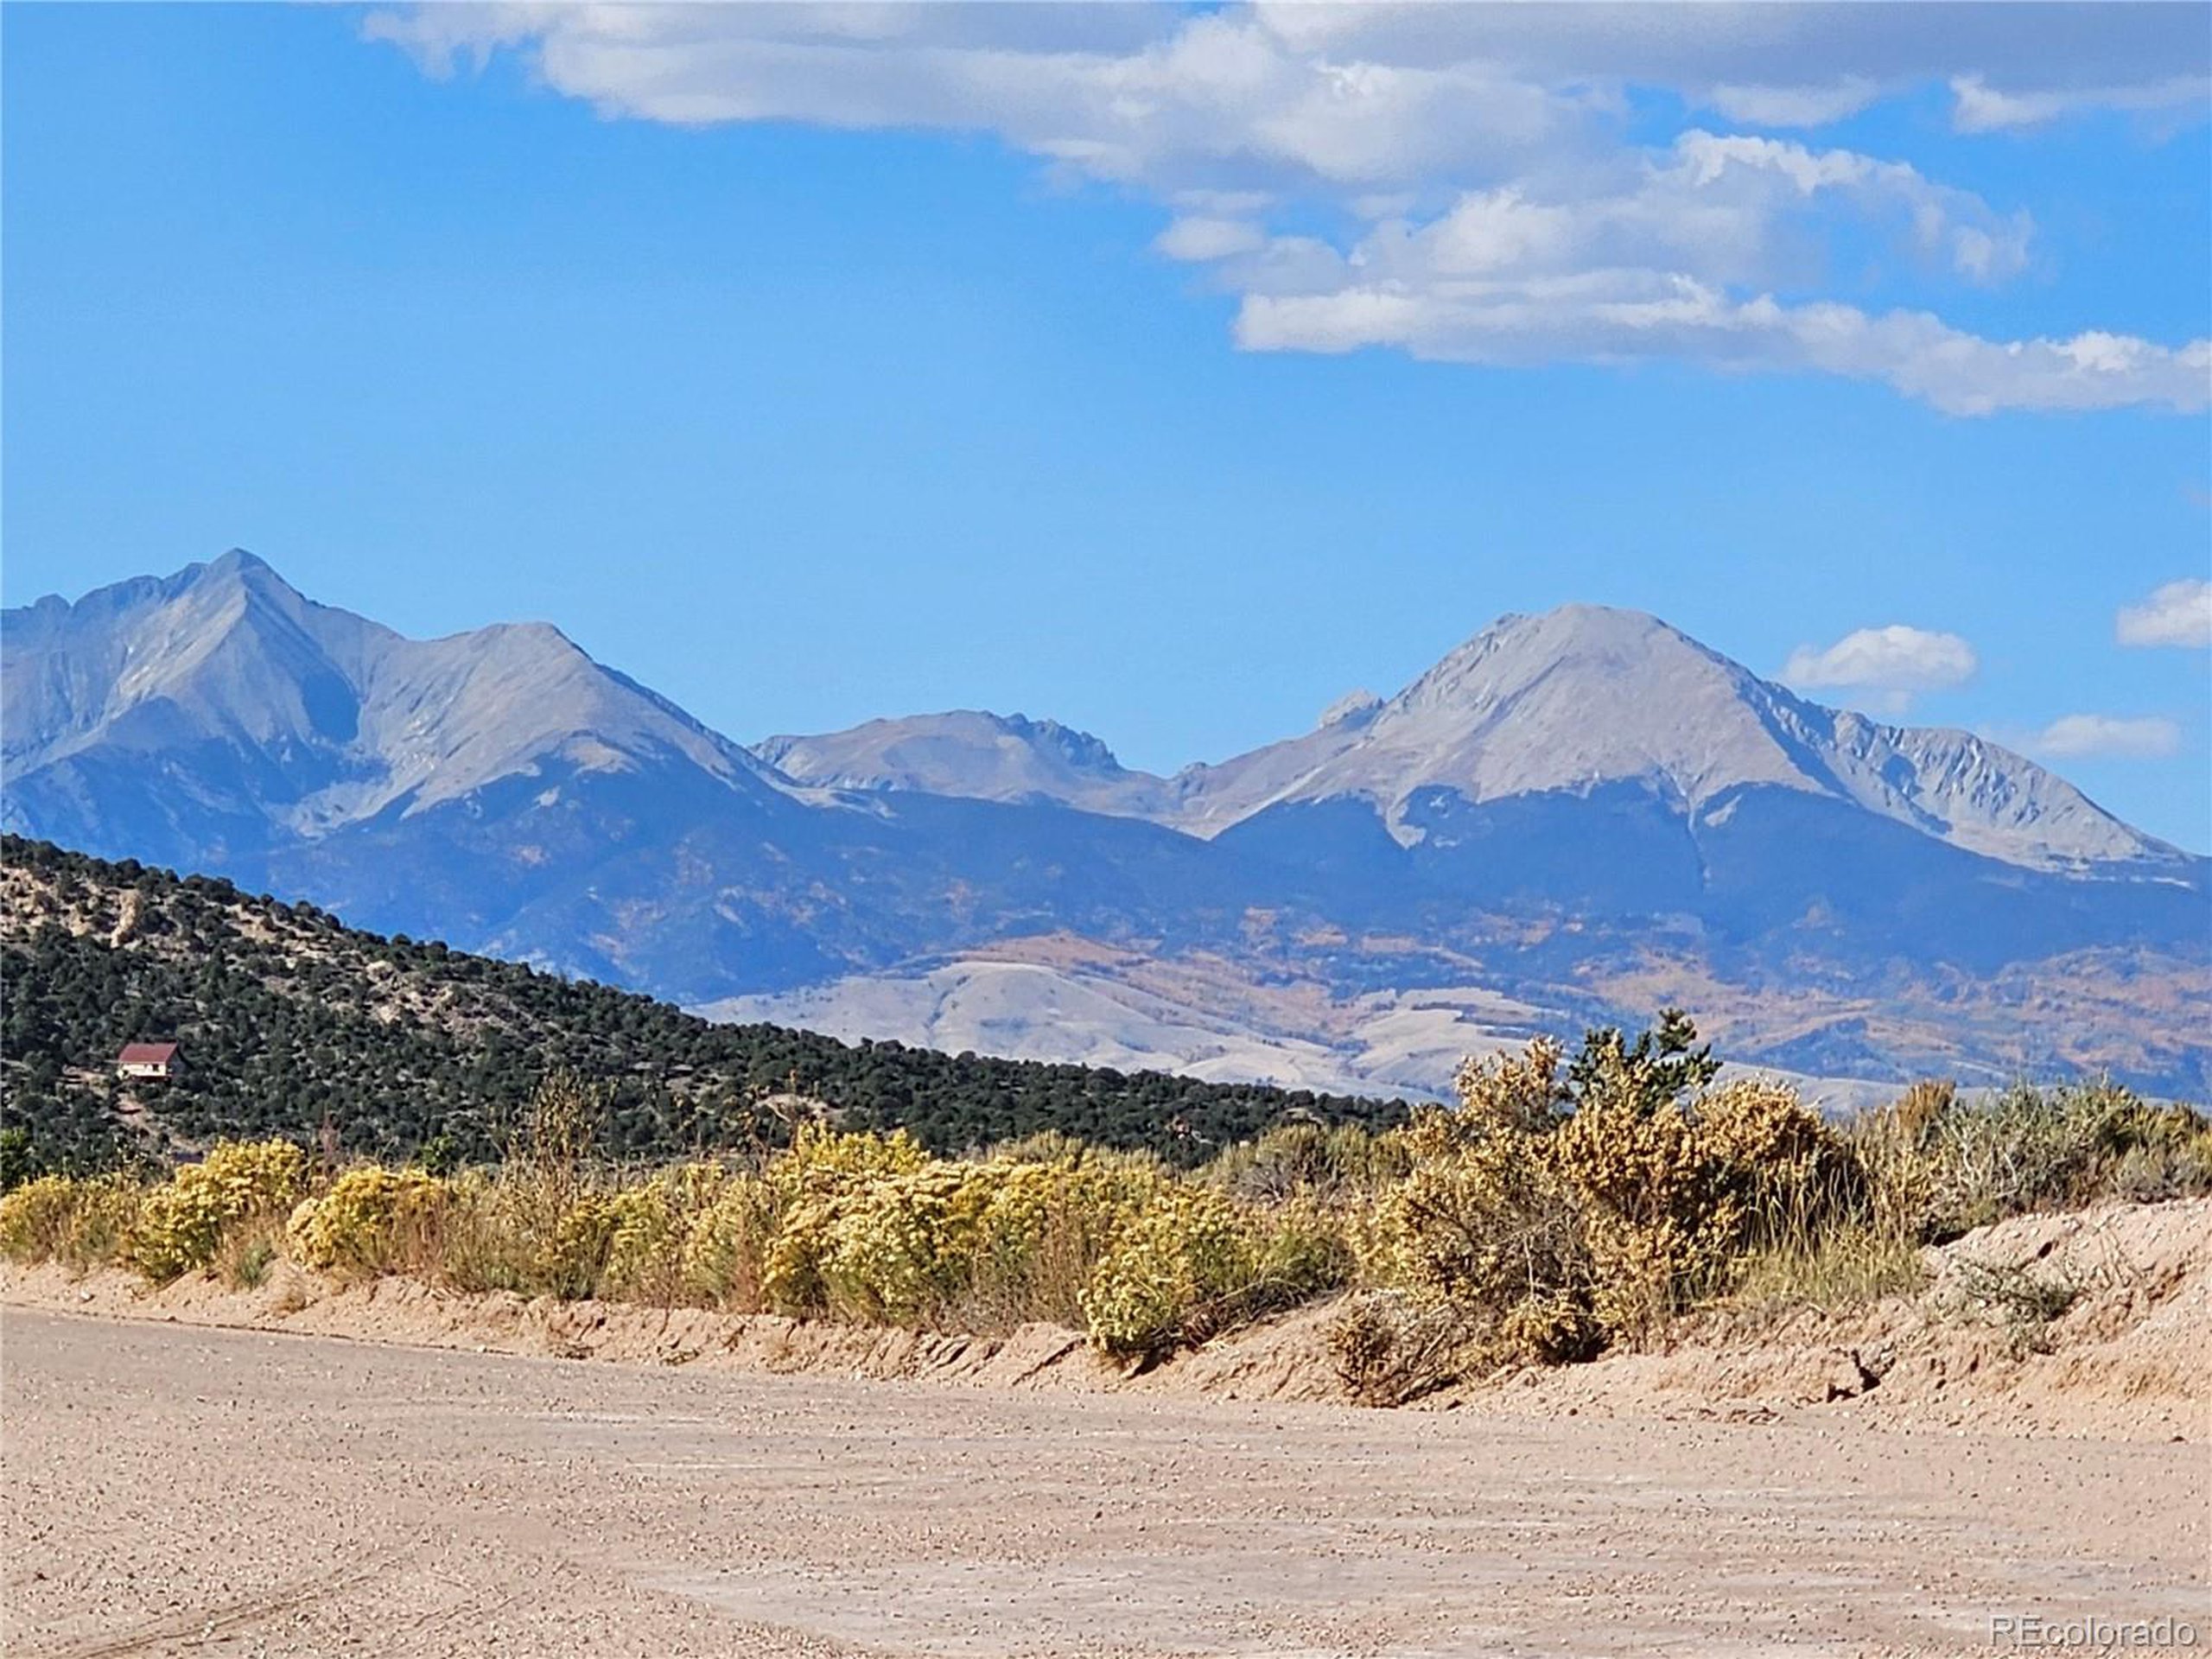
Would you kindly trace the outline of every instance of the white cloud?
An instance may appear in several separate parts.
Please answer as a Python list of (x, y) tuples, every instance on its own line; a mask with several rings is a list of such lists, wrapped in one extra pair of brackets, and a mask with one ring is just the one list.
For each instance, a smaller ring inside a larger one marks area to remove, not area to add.
[(2174, 348), (2094, 330), (2063, 340), (1992, 340), (1955, 329), (1928, 311), (1870, 312), (1831, 301), (1783, 301), (1774, 291), (1803, 277), (1807, 237), (1839, 212), (1859, 225), (1886, 224), (1904, 253), (1988, 280), (2024, 263), (2030, 228), (2024, 218), (2000, 216), (1974, 195), (1934, 184), (1912, 168), (1849, 152), (1692, 130), (1606, 191), (1548, 201), (1518, 187), (1469, 194), (1426, 224), (1395, 219), (1374, 226), (1341, 255), (1305, 240), (1294, 262), (1279, 244), (1224, 274), (1244, 295), (1235, 327), (1247, 349), (1342, 352), (1384, 346), (1430, 359), (1507, 365), (1568, 360), (1600, 364), (1686, 359), (1721, 371), (1820, 373), (1878, 382), (1953, 413), (1977, 416), (2006, 409), (2094, 409), (2145, 404), (2201, 410), (2212, 394), (2212, 342)]
[(2027, 267), (2035, 234), (2030, 219), (1894, 161), (1738, 134), (1690, 131), (1656, 151), (1624, 143), (1629, 86), (1660, 86), (1746, 125), (1802, 127), (1839, 118), (1903, 87), (1955, 83), (1961, 124), (2020, 126), (2063, 106), (2164, 107), (2174, 86), (2212, 68), (2188, 8), (1409, 5), (1268, 3), (1204, 11), (1126, 5), (807, 4), (426, 6), (372, 16), (366, 32), (406, 48), (432, 73), (518, 51), (547, 86), (611, 115), (683, 124), (772, 121), (988, 133), (1063, 172), (1150, 194), (1176, 213), (1154, 245), (1165, 257), (1206, 264), (1240, 302), (1236, 336), (1249, 349), (1335, 352), (1372, 345), (1467, 364), (1685, 359), (1719, 370), (1770, 370), (1871, 379), (1955, 413), (2132, 405), (2200, 410), (2212, 394), (2212, 343), (2165, 344), (2086, 328), (2061, 339), (1988, 339), (1916, 306), (1825, 297), (1846, 247), (1855, 286), (1998, 285)]
[(994, 132), (1017, 147), (1098, 178), (1166, 191), (1395, 185), (1524, 162), (1573, 138), (1592, 101), (1588, 93), (1515, 78), (1480, 60), (1399, 65), (1295, 52), (1248, 13), (1186, 14), (1172, 9), (1123, 6), (826, 4), (471, 7), (435, 4), (371, 17), (371, 35), (403, 45), (435, 73), (505, 47), (527, 50), (547, 85), (611, 113), (683, 124), (785, 120), (855, 128), (907, 127)]
[(2116, 618), (2115, 635), (2120, 644), (2134, 646), (2212, 647), (2212, 582), (2201, 579), (2183, 579), (2161, 585), (2144, 603), (2122, 608)]
[(1846, 688), (1877, 694), (1873, 699), (1878, 712), (1902, 714), (1916, 693), (1954, 688), (1971, 679), (1978, 666), (1977, 656), (1967, 641), (1957, 634), (1897, 624), (1854, 631), (1827, 647), (1801, 646), (1791, 654), (1779, 677), (1800, 689)]
[(1351, 283), (1322, 294), (1247, 296), (1236, 319), (1237, 340), (1249, 349), (1344, 352), (1370, 346), (1395, 346), (1421, 359), (1505, 365), (1567, 360), (1603, 365), (1666, 359), (1694, 360), (1717, 371), (1819, 373), (1879, 382), (1955, 415), (1980, 416), (2007, 410), (2094, 410), (2151, 404), (2188, 412), (2206, 408), (2212, 342), (2171, 350), (2139, 339), (2088, 333), (2069, 340), (1990, 340), (1954, 329), (1924, 311), (1873, 315), (1832, 302), (1786, 306), (1767, 294), (1738, 302), (1714, 286), (1655, 271), (1601, 270), (1581, 276), (1510, 284), (1459, 282), (1424, 290)]
[(1937, 185), (1909, 166), (1768, 139), (1693, 130), (1599, 191), (1578, 179), (1579, 192), (1548, 200), (1519, 185), (1467, 194), (1425, 224), (1398, 218), (1372, 227), (1338, 257), (1306, 239), (1297, 263), (1257, 256), (1224, 276), (1243, 293), (1236, 333), (1247, 349), (1343, 352), (1378, 346), (1436, 360), (1496, 365), (1685, 359), (1718, 370), (1819, 373), (1879, 382), (1954, 414), (2150, 405), (2195, 411), (2212, 399), (2212, 341), (2172, 347), (2094, 329), (2064, 339), (1990, 340), (1955, 328), (1926, 310), (1868, 311), (1837, 302), (1777, 297), (1815, 276), (1821, 232), (1840, 222), (1886, 229), (1899, 254), (1980, 283), (1998, 280), (2025, 264), (2031, 227), (2024, 215), (2001, 215), (1972, 194)]
[(2170, 77), (2138, 85), (2103, 87), (2064, 86), (2006, 92), (1988, 85), (1978, 75), (1958, 76), (1952, 80), (1955, 127), (1971, 133), (2038, 127), (2067, 116), (2100, 109), (2177, 119), (2201, 119), (2208, 103), (2212, 103), (2212, 79), (2200, 73)]
[(1720, 85), (1712, 87), (1702, 100), (1705, 105), (1734, 122), (1753, 126), (1800, 128), (1824, 125), (1857, 113), (1877, 101), (1884, 91), (1880, 84), (1865, 77), (1847, 76), (1831, 84), (1785, 86)]
[[(1402, 63), (1478, 57), (1536, 79), (1611, 80), (1666, 88), (1738, 122), (1769, 126), (1814, 126), (1854, 114), (1875, 99), (1931, 84), (1971, 81), (1993, 99), (2032, 108), (2174, 110), (2203, 118), (2203, 89), (2212, 73), (2212, 37), (2190, 7), (2087, 3), (1868, 5), (1857, 3), (1654, 5), (1647, 3), (1457, 6), (1389, 0), (1352, 4), (1269, 0), (1258, 9), (1274, 29), (1301, 47)], [(1978, 131), (1968, 111), (1956, 111), (1961, 129)], [(2196, 87), (2196, 109), (2186, 108), (2189, 87)]]
[(2057, 759), (2091, 757), (2139, 759), (2162, 758), (2176, 753), (2181, 742), (2181, 730), (2174, 721), (2160, 717), (2126, 718), (2092, 714), (2063, 715), (2023, 745), (2032, 754)]
[(1236, 255), (1258, 252), (1268, 241), (1265, 232), (1249, 221), (1190, 214), (1173, 220), (1154, 242), (1156, 250), (1169, 258), (1191, 262), (1211, 262)]

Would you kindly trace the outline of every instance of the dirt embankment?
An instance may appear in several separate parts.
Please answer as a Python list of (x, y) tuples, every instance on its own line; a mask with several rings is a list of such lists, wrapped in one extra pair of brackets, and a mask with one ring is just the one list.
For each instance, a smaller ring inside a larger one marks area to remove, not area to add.
[[(2015, 1219), (1929, 1252), (1930, 1288), (1847, 1313), (1719, 1309), (1681, 1322), (1663, 1343), (1573, 1368), (1516, 1370), (1432, 1395), (1414, 1407), (1541, 1417), (1638, 1417), (1755, 1422), (1837, 1421), (1890, 1428), (1961, 1428), (2028, 1435), (2212, 1441), (2212, 1199)], [(404, 1279), (332, 1284), (280, 1262), (260, 1287), (241, 1292), (198, 1275), (156, 1289), (118, 1270), (76, 1278), (57, 1267), (0, 1267), (0, 1302), (111, 1316), (300, 1332), (465, 1351), (863, 1378), (921, 1380), (998, 1389), (1154, 1392), (1234, 1400), (1338, 1401), (1344, 1396), (1325, 1347), (1333, 1306), (1324, 1305), (1227, 1337), (1148, 1370), (1134, 1372), (1092, 1353), (1076, 1332), (1036, 1324), (996, 1338), (907, 1332), (698, 1310), (458, 1294)]]

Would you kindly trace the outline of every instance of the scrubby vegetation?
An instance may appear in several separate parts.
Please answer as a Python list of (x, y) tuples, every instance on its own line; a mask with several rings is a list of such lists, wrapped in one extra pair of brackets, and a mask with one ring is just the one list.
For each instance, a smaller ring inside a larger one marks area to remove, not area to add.
[[(546, 1071), (565, 1068), (605, 1082), (604, 1148), (629, 1160), (691, 1156), (779, 1144), (789, 1124), (764, 1102), (800, 1096), (832, 1103), (843, 1128), (908, 1132), (928, 1150), (950, 1154), (1049, 1129), (1189, 1165), (1289, 1118), (1383, 1126), (1403, 1119), (1403, 1104), (1174, 1077), (931, 1052), (890, 1042), (854, 1045), (779, 1027), (717, 1025), (655, 1000), (418, 941), (352, 931), (317, 907), (249, 895), (222, 880), (110, 862), (12, 836), (0, 839), (0, 969), (7, 987), (0, 1046), (0, 1187), (45, 1171), (81, 1173), (169, 1159), (226, 1137), (279, 1136), (366, 1157), (475, 1164), (496, 1154)], [(124, 1043), (179, 1039), (187, 1067), (181, 1081), (119, 1086), (109, 1068)]]
[(0, 1198), (0, 1249), (14, 1260), (126, 1264), (156, 1283), (243, 1259), (251, 1240), (274, 1236), (291, 1261), (343, 1278), (408, 1274), (464, 1290), (606, 1298), (987, 1332), (1041, 1319), (1084, 1327), (1104, 1351), (1151, 1358), (1230, 1325), (1342, 1287), (1354, 1265), (1338, 1226), (1303, 1205), (1244, 1200), (1147, 1154), (1084, 1147), (1064, 1137), (1042, 1137), (971, 1160), (934, 1159), (904, 1129), (884, 1135), (802, 1125), (790, 1146), (753, 1160), (695, 1160), (632, 1173), (600, 1163), (594, 1153), (606, 1096), (566, 1076), (539, 1090), (524, 1126), (499, 1165), (444, 1174), (362, 1163), (309, 1176), (307, 1156), (289, 1142), (225, 1143), (160, 1182), (47, 1174)]
[(1500, 1362), (1577, 1360), (1649, 1334), (1683, 1311), (1717, 1301), (1834, 1308), (1920, 1287), (1923, 1246), (2009, 1217), (2118, 1198), (2145, 1201), (2212, 1192), (2212, 1121), (2186, 1106), (2156, 1107), (2108, 1083), (1968, 1099), (1943, 1082), (1916, 1084), (1891, 1105), (1840, 1126), (1824, 1122), (1782, 1086), (1751, 1080), (1713, 1085), (1718, 1069), (1683, 1016), (1672, 1013), (1632, 1045), (1613, 1032), (1593, 1033), (1569, 1067), (1557, 1045), (1540, 1039), (1520, 1056), (1468, 1064), (1459, 1076), (1459, 1108), (1422, 1112), (1398, 1135), (1410, 1159), (1404, 1178), (1382, 1187), (1354, 1222), (1367, 1291), (1350, 1302), (1331, 1336), (1344, 1381), (1357, 1397), (1395, 1403)]
[[(454, 1169), (329, 1160), (286, 1140), (223, 1144), (161, 1179), (48, 1174), (0, 1198), (0, 1250), (16, 1260), (124, 1264), (157, 1281), (194, 1271), (257, 1284), (279, 1258), (345, 1280), (404, 1274), (467, 1291), (621, 1300), (984, 1334), (1042, 1319), (1081, 1327), (1100, 1351), (1141, 1363), (1267, 1314), (1346, 1292), (1329, 1328), (1332, 1353), (1356, 1398), (1393, 1404), (1503, 1363), (1575, 1361), (1648, 1337), (1682, 1311), (1733, 1300), (1827, 1306), (1918, 1287), (1921, 1246), (1988, 1221), (2115, 1196), (2145, 1200), (2212, 1192), (2212, 1122), (2099, 1084), (1976, 1100), (1929, 1084), (1852, 1123), (1829, 1125), (1774, 1084), (1722, 1083), (1686, 1020), (1673, 1014), (1637, 1040), (1593, 1032), (1572, 1059), (1554, 1042), (1463, 1068), (1459, 1102), (1388, 1129), (1293, 1122), (1181, 1170), (1153, 1154), (1044, 1134), (953, 1160), (932, 1155), (914, 1135), (801, 1123), (787, 1147), (650, 1166), (609, 1160), (610, 1093), (563, 1073), (539, 1086), (493, 1161)], [(1994, 1280), (1964, 1288), (2030, 1344), (2064, 1287)]]

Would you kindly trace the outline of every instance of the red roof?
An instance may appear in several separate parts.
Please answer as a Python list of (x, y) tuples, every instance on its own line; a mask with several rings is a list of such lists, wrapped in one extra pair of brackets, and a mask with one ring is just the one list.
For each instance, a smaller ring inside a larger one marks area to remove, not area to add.
[(118, 1064), (127, 1065), (170, 1062), (176, 1056), (178, 1046), (175, 1043), (131, 1043), (124, 1046), (118, 1058)]

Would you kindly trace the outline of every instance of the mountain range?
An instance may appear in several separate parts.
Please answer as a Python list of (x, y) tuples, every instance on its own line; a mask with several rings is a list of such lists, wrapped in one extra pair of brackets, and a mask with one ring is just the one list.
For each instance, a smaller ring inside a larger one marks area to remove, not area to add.
[(7, 611), (0, 627), (4, 827), (96, 854), (198, 870), (331, 908), (348, 919), (670, 997), (714, 1014), (959, 1049), (1349, 1090), (1437, 1092), (1464, 1052), (1685, 1005), (1734, 1059), (1826, 1078), (1886, 1081), (1931, 1071), (1979, 1082), (2093, 1067), (2158, 1092), (2204, 1094), (2212, 1084), (2212, 864), (2130, 828), (2050, 771), (1969, 733), (1895, 726), (1806, 702), (1646, 614), (1584, 605), (1498, 620), (1393, 697), (1348, 696), (1308, 733), (1167, 778), (1123, 767), (1101, 740), (1049, 720), (955, 711), (741, 746), (541, 624), (506, 625), (423, 642), (305, 598), (257, 557), (236, 550), (205, 565)]
[[(2084, 871), (2134, 864), (2146, 872), (2188, 868), (2175, 849), (2127, 827), (2050, 772), (1967, 733), (1895, 728), (1803, 702), (1646, 614), (1575, 604), (1538, 617), (1509, 616), (1479, 633), (1391, 700), (1357, 692), (1330, 709), (1314, 730), (1215, 766), (1194, 765), (1168, 779), (1122, 768), (1101, 741), (1057, 723), (968, 711), (871, 722), (840, 734), (769, 738), (755, 752), (793, 779), (817, 784), (1012, 801), (1047, 799), (1092, 811), (1141, 818), (1211, 838), (1279, 807), (1351, 800), (1366, 804), (1401, 846), (1439, 842), (1452, 811), (1523, 797), (1586, 794), (1592, 784), (1630, 780), (1698, 818), (1707, 807), (1750, 787), (1771, 787), (1859, 808), (1952, 846), (2033, 869)], [(1649, 688), (1660, 701), (1639, 707), (1628, 699)]]

